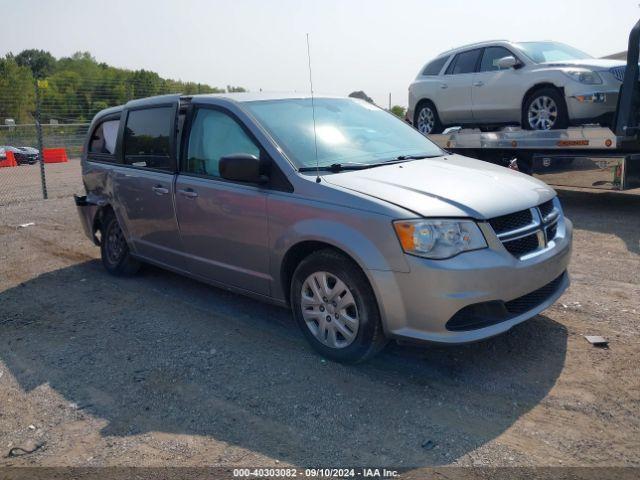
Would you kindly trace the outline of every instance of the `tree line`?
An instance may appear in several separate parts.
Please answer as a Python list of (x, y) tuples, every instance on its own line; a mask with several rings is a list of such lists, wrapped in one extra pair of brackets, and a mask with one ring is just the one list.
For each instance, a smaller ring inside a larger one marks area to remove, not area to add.
[(40, 97), (41, 122), (75, 123), (88, 122), (99, 111), (108, 107), (122, 104), (132, 99), (171, 93), (181, 93), (187, 95), (205, 93), (241, 92), (245, 88), (230, 86), (220, 88), (201, 83), (180, 81), (162, 78), (155, 72), (144, 70), (128, 70), (114, 67), (98, 61), (88, 52), (78, 52), (71, 56), (57, 59), (47, 51), (30, 49), (15, 55), (9, 53), (0, 58), (0, 124), (4, 124), (6, 119), (13, 119), (17, 124), (34, 122), (36, 107), (36, 83)]

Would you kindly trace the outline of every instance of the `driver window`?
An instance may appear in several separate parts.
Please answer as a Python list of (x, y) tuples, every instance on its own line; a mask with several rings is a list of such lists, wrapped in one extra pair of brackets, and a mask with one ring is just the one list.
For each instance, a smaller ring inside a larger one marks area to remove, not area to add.
[(503, 47), (487, 47), (484, 51), (483, 57), (481, 63), (480, 72), (486, 72), (503, 70), (498, 65), (498, 61), (502, 58), (509, 56), (515, 56), (510, 51)]
[(191, 129), (188, 146), (186, 164), (183, 171), (190, 173), (215, 177), (220, 177), (218, 164), (222, 157), (234, 154), (250, 154), (260, 158), (260, 149), (236, 120), (222, 111), (211, 109), (197, 109)]

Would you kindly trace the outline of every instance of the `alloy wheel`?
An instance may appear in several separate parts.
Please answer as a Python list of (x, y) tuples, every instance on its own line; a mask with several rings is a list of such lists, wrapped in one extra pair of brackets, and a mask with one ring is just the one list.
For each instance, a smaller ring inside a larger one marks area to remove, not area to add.
[(433, 111), (430, 107), (426, 106), (419, 111), (417, 125), (418, 131), (423, 134), (426, 135), (432, 132), (434, 128), (435, 124), (435, 115)]
[(315, 337), (323, 344), (331, 348), (340, 349), (349, 346), (356, 338), (360, 322), (357, 308), (353, 294), (344, 282), (335, 275), (324, 271), (320, 271), (309, 275), (302, 285), (301, 293), (301, 303), (302, 315), (307, 327)]
[(555, 101), (551, 98), (547, 96), (538, 96), (529, 106), (527, 116), (528, 122), (531, 128), (537, 130), (547, 130), (552, 129), (558, 119), (559, 112)]

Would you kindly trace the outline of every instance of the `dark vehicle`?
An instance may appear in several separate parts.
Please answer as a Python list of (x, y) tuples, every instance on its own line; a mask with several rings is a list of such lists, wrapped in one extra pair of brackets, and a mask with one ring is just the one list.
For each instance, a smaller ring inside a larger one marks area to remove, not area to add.
[(37, 163), (38, 161), (39, 150), (31, 147), (22, 147), (4, 146), (0, 146), (0, 159), (6, 159), (6, 152), (12, 152), (17, 164), (20, 165), (32, 165)]

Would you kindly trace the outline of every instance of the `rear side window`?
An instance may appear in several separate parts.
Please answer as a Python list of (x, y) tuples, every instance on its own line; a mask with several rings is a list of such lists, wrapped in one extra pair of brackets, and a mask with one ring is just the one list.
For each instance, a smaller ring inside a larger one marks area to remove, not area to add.
[(171, 139), (174, 117), (174, 107), (157, 107), (146, 109), (134, 110), (129, 112), (124, 134), (124, 163), (132, 166), (171, 171), (175, 171), (175, 162), (171, 153)]
[(260, 158), (260, 149), (239, 123), (229, 115), (221, 111), (212, 109), (198, 109), (190, 132), (187, 154), (187, 159), (184, 171), (190, 173), (215, 177), (219, 177), (219, 162), (222, 157), (234, 154), (250, 154)]
[(422, 73), (423, 75), (428, 76), (434, 76), (439, 75), (441, 71), (449, 57), (442, 57), (431, 62), (426, 66)]
[(503, 47), (488, 47), (484, 50), (480, 71), (482, 72), (497, 71), (501, 70), (497, 63), (501, 59), (508, 56), (515, 56), (509, 50)]
[(115, 151), (117, 136), (120, 123), (120, 119), (111, 119), (99, 123), (93, 131), (89, 145), (89, 154), (109, 156), (113, 155)]
[(447, 69), (446, 74), (462, 74), (475, 72), (481, 49), (477, 49), (457, 54)]

